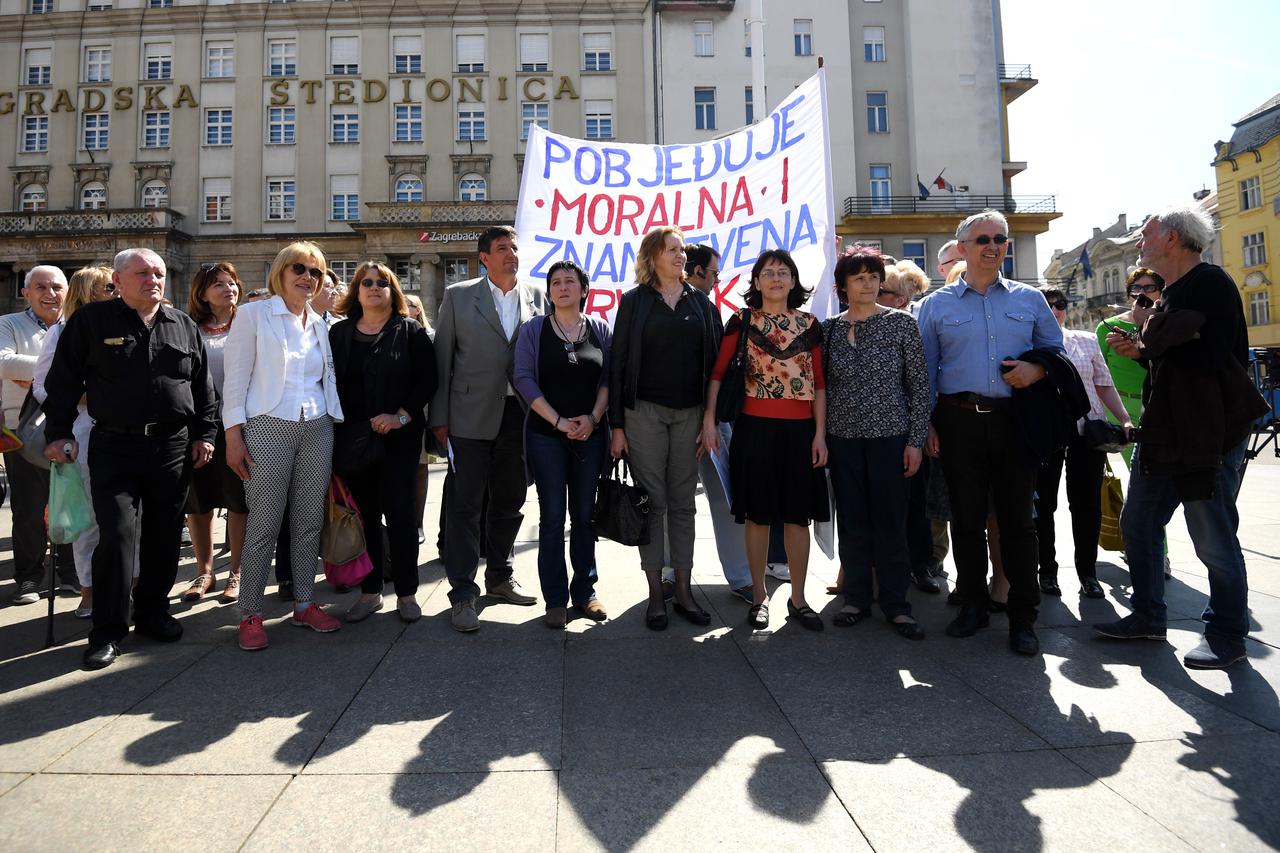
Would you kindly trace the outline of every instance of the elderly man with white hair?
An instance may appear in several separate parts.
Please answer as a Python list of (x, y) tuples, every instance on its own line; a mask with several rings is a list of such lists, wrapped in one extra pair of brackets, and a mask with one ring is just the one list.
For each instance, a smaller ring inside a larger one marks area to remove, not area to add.
[[(32, 268), (25, 276), (22, 294), (28, 306), (24, 310), (0, 317), (0, 390), (5, 425), (12, 429), (17, 428), (22, 404), (31, 386), (36, 362), (47, 330), (60, 319), (68, 289), (66, 275), (56, 266), (40, 265)], [(32, 604), (40, 599), (47, 543), (44, 508), (48, 501), (49, 473), (26, 461), (18, 452), (4, 453), (10, 491), (9, 500), (13, 518), (14, 579), (17, 586), (13, 599), (14, 604)], [(72, 566), (70, 545), (58, 547), (59, 589), (75, 594), (78, 587)]]
[(1240, 294), (1228, 273), (1200, 258), (1213, 236), (1212, 221), (1195, 206), (1169, 208), (1147, 220), (1141, 232), (1139, 265), (1157, 271), (1167, 283), (1157, 304), (1149, 308), (1134, 307), (1132, 314), (1137, 333), (1111, 332), (1106, 341), (1121, 356), (1143, 359), (1150, 369), (1143, 390), (1144, 415), (1133, 455), (1129, 491), (1121, 519), (1132, 584), (1131, 614), (1120, 620), (1093, 626), (1104, 638), (1166, 640), (1162, 532), (1177, 507), (1181, 505), (1196, 552), (1209, 571), (1209, 602), (1203, 613), (1204, 637), (1198, 646), (1183, 657), (1189, 668), (1224, 669), (1244, 659), (1250, 622), (1246, 565), (1237, 535), (1239, 516), (1236, 503), (1252, 421), (1268, 408), (1247, 374), (1248, 336)]
[(110, 665), (119, 654), (118, 644), (129, 631), (130, 591), (136, 547), (140, 574), (132, 599), (134, 631), (162, 642), (179, 640), (183, 627), (169, 614), (169, 593), (175, 579), (184, 506), (192, 470), (210, 462), (217, 430), (217, 402), (202, 336), (191, 317), (163, 303), (166, 269), (163, 260), (150, 249), (126, 249), (115, 256), (113, 279), (121, 298), (82, 306), (67, 322), (45, 381), (47, 456), (54, 462), (74, 462), (79, 450), (71, 430), (82, 395), (94, 424), (90, 444), (91, 497), (101, 536), (92, 560), (94, 595), (93, 625), (83, 663), (92, 670)]

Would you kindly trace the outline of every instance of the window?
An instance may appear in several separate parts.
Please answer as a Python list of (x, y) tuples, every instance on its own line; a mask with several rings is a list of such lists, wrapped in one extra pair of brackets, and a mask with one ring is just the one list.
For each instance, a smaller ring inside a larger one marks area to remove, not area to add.
[(586, 100), (584, 104), (585, 134), (586, 139), (613, 139), (613, 127), (612, 100)]
[(406, 259), (394, 259), (391, 264), (392, 270), (400, 282), (403, 291), (417, 291), (421, 289), (419, 264), (413, 263)]
[(519, 46), (520, 72), (544, 72), (549, 70), (549, 36), (544, 33), (530, 34), (526, 33), (519, 36)]
[(415, 175), (404, 175), (397, 179), (394, 190), (394, 200), (399, 203), (420, 203), (423, 199), (423, 185), (421, 179)]
[(148, 0), (147, 4), (148, 8), (172, 8), (172, 0)]
[(744, 124), (749, 125), (755, 123), (754, 114), (754, 99), (752, 86), (746, 86), (744, 90), (745, 112), (744, 110), (745, 120)]
[(1269, 294), (1265, 291), (1254, 292), (1249, 294), (1249, 324), (1255, 326), (1270, 325), (1269, 306)]
[(104, 184), (95, 181), (85, 184), (81, 191), (80, 198), (80, 208), (86, 210), (92, 210), (105, 209), (107, 204), (107, 192)]
[(332, 75), (357, 75), (359, 71), (359, 47), (358, 36), (332, 36), (330, 40), (330, 69)]
[(695, 119), (695, 127), (699, 130), (714, 130), (716, 126), (716, 91), (714, 87), (696, 87), (694, 91)]
[(359, 143), (359, 114), (357, 109), (353, 107), (332, 107), (331, 112), (331, 131), (330, 142), (335, 143)]
[(467, 109), (458, 109), (458, 140), (463, 141), (482, 141), (486, 140), (485, 112), (483, 108), (471, 107)]
[(166, 110), (145, 112), (143, 118), (143, 148), (168, 148), (170, 143), (171, 112)]
[(1015, 241), (1011, 235), (1006, 244), (1006, 255), (1002, 267), (1001, 274), (1006, 278), (1015, 278)]
[(43, 14), (53, 12), (54, 8), (53, 0), (31, 0), (29, 9), (31, 14)]
[(211, 78), (234, 78), (234, 43), (230, 41), (209, 41), (206, 46), (206, 61), (205, 76)]
[(392, 40), (393, 46), (393, 73), (401, 74), (420, 73), (422, 69), (422, 36), (394, 36)]
[(25, 116), (23, 127), (22, 151), (27, 153), (38, 152), (44, 152), (48, 151), (49, 131), (49, 116)]
[(296, 205), (296, 192), (294, 178), (269, 178), (267, 182), (267, 219), (276, 221), (291, 220), (295, 219)]
[(346, 289), (351, 281), (357, 268), (357, 262), (353, 260), (328, 260), (329, 269), (333, 271), (338, 278), (341, 288)]
[(24, 65), (23, 82), (27, 85), (49, 85), (51, 80), (51, 48), (37, 48), (24, 51)]
[(1243, 263), (1245, 267), (1262, 265), (1266, 264), (1265, 234), (1260, 232), (1243, 235)]
[(85, 66), (84, 81), (89, 82), (109, 82), (111, 78), (112, 48), (108, 47), (86, 47), (85, 52)]
[(294, 144), (296, 140), (296, 107), (270, 107), (268, 111), (268, 130), (267, 143), (272, 144)]
[(164, 181), (154, 180), (146, 183), (142, 189), (141, 205), (145, 208), (163, 208), (169, 205), (169, 187)]
[(445, 261), (445, 281), (446, 285), (457, 283), (466, 280), (470, 278), (470, 267), (469, 260), (465, 258), (447, 258)]
[(359, 219), (359, 206), (358, 175), (333, 175), (330, 180), (331, 208), (330, 219), (337, 221), (353, 221)]
[(297, 72), (297, 47), (296, 40), (291, 39), (269, 39), (268, 44), (268, 75), (273, 77), (294, 76)]
[(694, 22), (694, 56), (709, 57), (714, 55), (713, 21), (703, 20)]
[(549, 128), (549, 104), (545, 102), (533, 102), (523, 101), (521, 105), (521, 129), (520, 138), (522, 142), (528, 139), (530, 126), (536, 124), (545, 130)]
[(465, 202), (481, 202), (487, 200), (487, 181), (481, 176), (474, 174), (467, 174), (460, 179), (458, 187), (458, 200)]
[(172, 78), (172, 46), (167, 43), (149, 43), (144, 46), (145, 61), (144, 66), (144, 78), (148, 80), (166, 80)]
[(891, 166), (887, 164), (873, 164), (869, 166), (870, 192), (872, 203), (872, 211), (878, 213), (888, 212), (890, 208), (891, 184)]
[(885, 29), (881, 27), (863, 27), (864, 62), (885, 62)]
[(421, 142), (423, 138), (422, 111), (422, 104), (396, 104), (394, 108), (394, 131), (393, 142)]
[(456, 56), (456, 71), (464, 73), (484, 72), (485, 68), (485, 47), (483, 35), (477, 34), (473, 35), (459, 35), (455, 36)]
[(799, 56), (811, 56), (813, 52), (812, 31), (812, 19), (795, 19), (793, 23), (794, 41), (794, 55)]
[(887, 96), (886, 92), (868, 92), (866, 95), (867, 129), (869, 133), (888, 133)]
[(744, 19), (744, 55), (747, 57), (752, 57), (751, 34), (750, 19)]
[(927, 248), (927, 244), (925, 240), (912, 240), (908, 239), (903, 241), (902, 255), (902, 260), (909, 260), (913, 262), (928, 274), (928, 267), (926, 266)]
[(203, 218), (205, 222), (231, 222), (231, 178), (205, 178), (203, 182)]
[(47, 195), (45, 187), (39, 184), (29, 184), (22, 190), (20, 201), (20, 207), (23, 212), (39, 212), (47, 209)]
[(204, 141), (206, 145), (231, 145), (233, 137), (232, 128), (232, 108), (205, 109), (205, 136)]
[(583, 69), (587, 71), (612, 71), (612, 37), (610, 33), (586, 33), (583, 37), (584, 59)]
[(109, 113), (85, 113), (83, 119), (82, 150), (107, 150), (109, 143)]
[(1242, 211), (1256, 208), (1261, 206), (1261, 196), (1260, 179), (1256, 176), (1247, 179), (1239, 183), (1240, 191), (1240, 208)]
[(101, 0), (98, 2), (94, 2), (90, 1), (87, 7), (88, 11), (101, 11), (110, 10), (112, 7), (110, 0)]

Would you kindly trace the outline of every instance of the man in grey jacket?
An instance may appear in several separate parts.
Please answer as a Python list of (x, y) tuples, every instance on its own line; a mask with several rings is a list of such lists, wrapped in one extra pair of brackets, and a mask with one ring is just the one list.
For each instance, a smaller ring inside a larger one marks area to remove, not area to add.
[[(11, 429), (17, 428), (23, 402), (31, 386), (35, 364), (48, 328), (59, 321), (67, 293), (67, 280), (62, 270), (49, 264), (32, 267), (25, 277), (22, 293), (27, 305), (24, 310), (0, 317), (0, 404), (3, 408), (4, 424)], [(35, 604), (40, 598), (47, 541), (44, 512), (49, 492), (49, 473), (25, 460), (19, 452), (4, 453), (9, 486), (16, 590), (14, 604)], [(59, 590), (74, 593), (78, 591), (70, 545), (58, 546), (57, 558), (60, 574)]]

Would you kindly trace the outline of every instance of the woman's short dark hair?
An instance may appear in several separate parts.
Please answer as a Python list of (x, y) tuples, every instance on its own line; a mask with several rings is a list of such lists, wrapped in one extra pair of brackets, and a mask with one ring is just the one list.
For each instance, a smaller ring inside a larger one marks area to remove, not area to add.
[(1057, 287), (1053, 285), (1044, 285), (1038, 288), (1042, 293), (1047, 301), (1051, 300), (1055, 298), (1064, 299), (1066, 298), (1065, 294)]
[(748, 289), (743, 293), (745, 305), (758, 309), (762, 307), (763, 297), (758, 285), (759, 276), (764, 267), (771, 262), (777, 262), (786, 266), (791, 273), (793, 285), (787, 296), (787, 308), (792, 309), (799, 308), (813, 291), (802, 286), (798, 268), (788, 251), (781, 249), (771, 249), (760, 254), (751, 270)]
[(883, 285), (886, 278), (885, 258), (878, 250), (865, 246), (859, 246), (852, 251), (840, 257), (836, 263), (833, 277), (835, 293), (841, 308), (848, 308), (846, 281), (848, 277), (865, 272), (870, 272), (878, 276)]
[[(585, 270), (578, 264), (571, 260), (565, 259), (554, 263), (549, 267), (546, 276), (546, 284), (549, 297), (552, 278), (557, 271), (568, 270), (576, 274), (581, 287), (580, 310), (584, 309), (587, 301), (589, 290), (589, 277)], [(547, 314), (554, 313), (555, 307), (548, 298)]]
[(1126, 278), (1125, 284), (1126, 288), (1132, 285), (1139, 279), (1143, 277), (1150, 277), (1156, 285), (1163, 289), (1166, 284), (1162, 276), (1153, 270), (1145, 267), (1137, 267), (1130, 272)]

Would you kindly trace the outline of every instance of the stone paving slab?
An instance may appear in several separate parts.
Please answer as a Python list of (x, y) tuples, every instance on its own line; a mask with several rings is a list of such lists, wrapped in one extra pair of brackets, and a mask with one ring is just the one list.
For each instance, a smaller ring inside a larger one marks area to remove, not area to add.
[(30, 774), (22, 773), (14, 773), (0, 772), (0, 796), (2, 796), (21, 782), (31, 777)]

